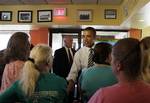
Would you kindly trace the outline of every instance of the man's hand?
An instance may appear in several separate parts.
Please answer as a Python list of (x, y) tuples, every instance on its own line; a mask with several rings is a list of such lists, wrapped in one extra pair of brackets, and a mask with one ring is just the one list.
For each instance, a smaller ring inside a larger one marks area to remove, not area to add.
[(69, 80), (68, 83), (67, 92), (69, 95), (71, 91), (72, 92), (74, 89), (74, 84), (75, 84), (73, 80)]

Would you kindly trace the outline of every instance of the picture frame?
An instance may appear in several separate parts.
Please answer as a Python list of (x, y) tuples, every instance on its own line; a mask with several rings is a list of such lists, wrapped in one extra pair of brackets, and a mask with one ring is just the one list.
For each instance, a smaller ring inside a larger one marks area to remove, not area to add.
[(104, 14), (104, 18), (107, 19), (116, 19), (117, 17), (117, 10), (115, 9), (105, 9)]
[(18, 22), (21, 23), (32, 23), (32, 11), (28, 10), (20, 10), (22, 11), (18, 11)]
[(92, 12), (94, 12), (90, 9), (81, 9), (77, 10), (77, 20), (80, 21), (92, 21), (92, 16), (93, 18)]
[(52, 22), (52, 10), (37, 10), (37, 22)]
[(12, 11), (0, 11), (0, 21), (12, 21)]

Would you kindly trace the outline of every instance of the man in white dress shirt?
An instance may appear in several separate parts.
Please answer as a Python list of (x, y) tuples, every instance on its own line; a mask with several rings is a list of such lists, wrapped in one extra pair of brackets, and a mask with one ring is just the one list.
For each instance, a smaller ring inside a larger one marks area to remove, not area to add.
[(91, 48), (93, 47), (96, 36), (96, 31), (95, 29), (91, 27), (88, 27), (84, 29), (83, 32), (83, 39), (84, 47), (80, 48), (75, 54), (72, 66), (69, 74), (67, 78), (68, 82), (69, 82), (68, 87), (68, 92), (71, 92), (73, 90), (74, 84), (78, 76), (78, 73), (80, 70), (88, 67), (88, 63), (90, 51)]

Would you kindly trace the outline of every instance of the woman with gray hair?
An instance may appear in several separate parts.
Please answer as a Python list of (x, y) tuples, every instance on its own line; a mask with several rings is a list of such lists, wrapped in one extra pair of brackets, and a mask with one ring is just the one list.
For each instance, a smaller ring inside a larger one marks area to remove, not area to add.
[(11, 87), (7, 89), (4, 93), (0, 94), (0, 103), (9, 103), (14, 102), (33, 103), (67, 103), (67, 94), (66, 92), (67, 84), (65, 80), (63, 78), (59, 77), (52, 73), (49, 73), (49, 70), (52, 66), (52, 60), (53, 62), (52, 55), (52, 50), (49, 46), (41, 44), (37, 45), (31, 50), (30, 57), (25, 63), (23, 68), (23, 72), (20, 80), (15, 82)]

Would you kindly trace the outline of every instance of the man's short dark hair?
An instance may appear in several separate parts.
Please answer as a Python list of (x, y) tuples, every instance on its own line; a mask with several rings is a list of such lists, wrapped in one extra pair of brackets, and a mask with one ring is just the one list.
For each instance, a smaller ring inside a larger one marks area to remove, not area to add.
[(96, 36), (96, 30), (92, 27), (88, 27), (84, 29), (84, 31), (88, 31), (92, 32), (94, 39)]

